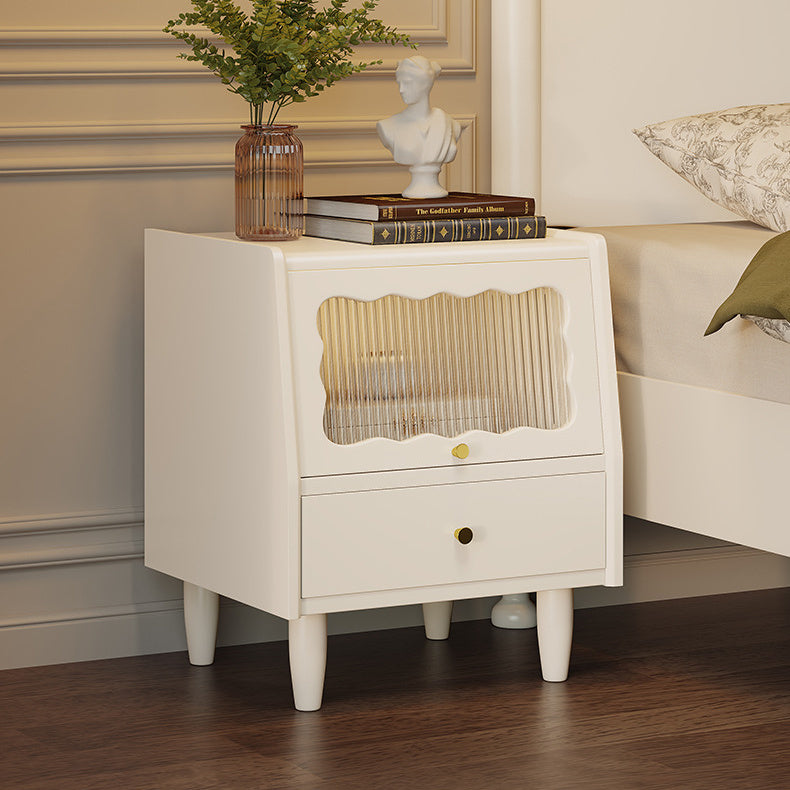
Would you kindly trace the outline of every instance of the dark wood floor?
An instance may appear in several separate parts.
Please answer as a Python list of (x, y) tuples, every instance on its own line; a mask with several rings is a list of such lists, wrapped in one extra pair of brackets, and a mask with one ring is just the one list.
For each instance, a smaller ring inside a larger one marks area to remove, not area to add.
[(527, 789), (531, 790), (671, 788), (675, 790), (784, 790), (790, 787), (790, 590), (780, 590), (577, 611), (571, 678), (564, 684), (544, 684), (539, 678), (535, 632), (500, 631), (483, 622), (454, 624), (449, 642), (427, 642), (418, 628), (330, 637), (324, 708), (317, 713), (297, 713), (291, 706), (286, 644), (280, 643), (220, 649), (213, 667), (190, 667), (182, 653), (0, 672), (0, 787), (38, 790), (264, 788)]

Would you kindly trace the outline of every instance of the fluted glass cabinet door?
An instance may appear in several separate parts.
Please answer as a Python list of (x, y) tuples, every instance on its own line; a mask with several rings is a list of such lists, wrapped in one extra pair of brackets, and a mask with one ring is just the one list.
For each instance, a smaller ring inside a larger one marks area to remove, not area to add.
[[(396, 289), (389, 270), (299, 272), (291, 277), (292, 336), (298, 339), (294, 359), (303, 475), (506, 461), (601, 452), (601, 434), (589, 278), (578, 274), (587, 261), (557, 260), (543, 262), (428, 266), (399, 271)], [(460, 442), (467, 446), (468, 456), (451, 453)]]
[(514, 295), (490, 290), (465, 298), (442, 292), (422, 300), (390, 295), (371, 301), (332, 296), (319, 307), (318, 322), (324, 348), (321, 363), (321, 377), (326, 395), (323, 425), (330, 442), (349, 444), (372, 438), (386, 438), (399, 441), (424, 433), (454, 438), (472, 429), (500, 434), (523, 426), (551, 430), (565, 427), (569, 418), (569, 396), (567, 382), (567, 357), (563, 335), (563, 299), (553, 288), (541, 287)]

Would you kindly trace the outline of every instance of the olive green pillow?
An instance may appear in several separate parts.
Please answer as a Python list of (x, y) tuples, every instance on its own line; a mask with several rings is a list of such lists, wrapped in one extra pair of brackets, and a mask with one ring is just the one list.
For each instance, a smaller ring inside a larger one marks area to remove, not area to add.
[(745, 270), (731, 295), (723, 302), (714, 315), (705, 333), (707, 335), (719, 330), (725, 323), (738, 315), (757, 316), (770, 319), (790, 319), (790, 230), (772, 238), (759, 249)]

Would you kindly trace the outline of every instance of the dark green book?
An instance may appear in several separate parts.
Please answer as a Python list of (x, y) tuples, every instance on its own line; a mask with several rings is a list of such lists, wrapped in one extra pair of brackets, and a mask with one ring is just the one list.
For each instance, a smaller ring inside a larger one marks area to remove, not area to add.
[(305, 215), (305, 235), (377, 245), (386, 244), (430, 243), (542, 238), (546, 236), (546, 217), (533, 215), (491, 218), (410, 220), (390, 221), (367, 221), (330, 217)]

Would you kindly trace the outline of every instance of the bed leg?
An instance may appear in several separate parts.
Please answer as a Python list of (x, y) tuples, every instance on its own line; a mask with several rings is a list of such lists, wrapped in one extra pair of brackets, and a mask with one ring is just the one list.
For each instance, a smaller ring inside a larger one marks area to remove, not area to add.
[(495, 627), (511, 629), (528, 629), (536, 626), (536, 612), (535, 607), (526, 593), (504, 595), (494, 606), (491, 613), (491, 622)]

